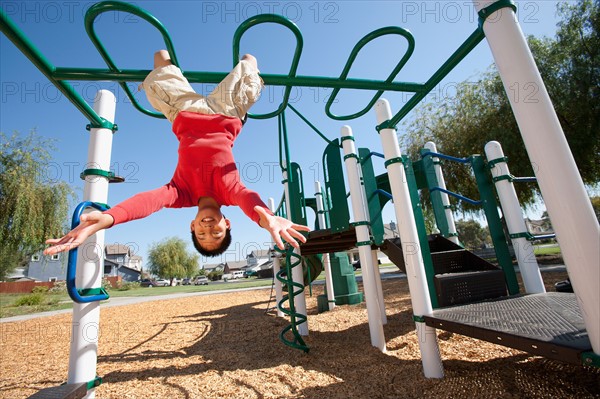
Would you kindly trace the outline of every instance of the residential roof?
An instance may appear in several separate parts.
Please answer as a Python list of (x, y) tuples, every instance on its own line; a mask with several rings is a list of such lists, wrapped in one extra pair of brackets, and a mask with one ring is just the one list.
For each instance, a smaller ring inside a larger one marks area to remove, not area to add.
[(237, 270), (247, 265), (247, 261), (243, 260), (245, 261), (238, 261), (226, 262), (227, 265), (230, 270)]
[(119, 254), (129, 255), (130, 253), (130, 249), (128, 246), (120, 244), (109, 244), (111, 245), (106, 245), (105, 250), (105, 254), (108, 255), (121, 255)]
[(256, 258), (266, 258), (270, 257), (270, 249), (265, 249), (261, 250), (253, 250), (250, 255), (254, 256)]

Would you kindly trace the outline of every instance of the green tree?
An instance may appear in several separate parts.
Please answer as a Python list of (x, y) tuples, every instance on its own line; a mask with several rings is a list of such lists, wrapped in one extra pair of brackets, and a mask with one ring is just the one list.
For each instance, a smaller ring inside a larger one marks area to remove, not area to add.
[[(564, 2), (557, 7), (561, 18), (555, 39), (528, 37), (529, 44), (554, 106), (585, 184), (596, 186), (600, 178), (600, 70), (600, 3), (589, 0), (580, 0), (576, 3)], [(464, 157), (483, 153), (484, 144), (494, 139), (501, 143), (507, 156), (511, 173), (517, 176), (532, 176), (534, 172), (514, 118), (507, 95), (516, 96), (522, 101), (534, 100), (538, 89), (529, 86), (515, 87), (506, 92), (495, 69), (491, 69), (474, 81), (457, 84), (456, 94), (439, 102), (431, 101), (420, 106), (416, 111), (415, 118), (407, 124), (403, 143), (412, 159), (418, 159), (420, 150), (427, 141), (436, 142), (439, 151), (449, 155)], [(475, 182), (468, 167), (450, 162), (443, 162), (445, 178), (448, 188), (474, 199), (479, 197)], [(515, 186), (521, 202), (526, 205), (535, 202), (537, 193), (537, 185), (521, 184)], [(469, 204), (457, 203), (457, 207), (463, 210), (474, 210)]]
[(193, 277), (198, 271), (198, 263), (199, 257), (197, 254), (189, 253), (186, 248), (186, 242), (180, 238), (174, 237), (164, 240), (151, 246), (149, 252), (149, 271), (153, 274), (165, 279), (169, 279), (172, 283), (174, 278)]
[(47, 173), (51, 165), (50, 151), (53, 150), (52, 142), (37, 135), (33, 130), (29, 135), (23, 136), (18, 133), (8, 136), (0, 131), (0, 280), (2, 280), (17, 267), (26, 265), (32, 254), (44, 248), (44, 241), (50, 237), (62, 236), (65, 230), (70, 200), (74, 193), (67, 183), (60, 181), (50, 181)]
[(461, 242), (467, 250), (468, 249), (473, 250), (481, 248), (485, 245), (491, 243), (491, 238), (488, 230), (480, 225), (480, 223), (475, 220), (458, 220), (456, 223), (456, 228)]

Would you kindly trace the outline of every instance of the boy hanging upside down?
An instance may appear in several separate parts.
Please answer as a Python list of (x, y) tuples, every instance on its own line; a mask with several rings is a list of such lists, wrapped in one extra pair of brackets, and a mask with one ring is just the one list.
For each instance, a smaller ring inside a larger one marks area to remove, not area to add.
[(162, 49), (154, 55), (154, 70), (147, 76), (142, 85), (152, 106), (169, 120), (179, 142), (178, 163), (171, 181), (162, 187), (135, 195), (105, 212), (93, 212), (82, 215), (80, 225), (61, 238), (46, 240), (50, 246), (43, 252), (48, 255), (75, 248), (83, 243), (86, 238), (101, 230), (118, 224), (145, 217), (165, 207), (170, 208), (197, 207), (198, 211), (190, 226), (192, 239), (197, 251), (206, 256), (217, 256), (227, 249), (231, 241), (231, 222), (221, 214), (221, 206), (238, 205), (246, 215), (268, 231), (277, 245), (283, 249), (282, 238), (295, 247), (307, 240), (299, 231), (310, 231), (307, 226), (295, 224), (288, 220), (274, 215), (255, 192), (248, 189), (241, 182), (232, 152), (233, 143), (239, 134), (251, 106), (257, 101), (263, 86), (255, 57), (246, 54), (214, 91), (207, 96), (197, 95), (178, 67), (172, 64), (168, 52)]

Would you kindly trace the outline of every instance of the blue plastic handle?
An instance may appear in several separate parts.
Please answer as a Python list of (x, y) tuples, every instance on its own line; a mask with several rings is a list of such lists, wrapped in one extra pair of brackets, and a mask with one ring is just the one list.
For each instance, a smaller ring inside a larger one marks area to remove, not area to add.
[[(93, 295), (81, 295), (86, 291), (99, 289), (88, 289), (78, 290), (76, 286), (77, 249), (77, 248), (69, 250), (66, 279), (67, 285), (67, 292), (73, 301), (79, 303), (87, 303), (109, 299), (108, 293), (104, 290), (100, 288), (101, 293)], [(76, 228), (80, 223), (81, 216), (84, 210), (91, 207), (103, 212), (109, 208), (105, 205), (87, 201), (79, 204), (76, 208), (73, 214), (71, 228)]]

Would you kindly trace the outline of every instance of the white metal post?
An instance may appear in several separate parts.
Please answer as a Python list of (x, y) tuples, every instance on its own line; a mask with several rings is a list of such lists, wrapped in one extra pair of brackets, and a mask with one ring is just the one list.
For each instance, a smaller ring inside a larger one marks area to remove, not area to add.
[(380, 308), (382, 324), (385, 325), (387, 324), (387, 317), (385, 308), (385, 304), (382, 285), (377, 253), (378, 253), (378, 250), (372, 250), (371, 255), (373, 264), (374, 278), (376, 285), (378, 301)]
[[(326, 290), (328, 301), (328, 307), (331, 312), (335, 307), (335, 296), (330, 262), (329, 253), (324, 253), (322, 259), (322, 261), (324, 266), (326, 282)], [(319, 181), (315, 181), (315, 195), (318, 217), (319, 225), (322, 230), (326, 227), (326, 219), (324, 214), (325, 210), (322, 195), (321, 185)]]
[[(382, 352), (386, 352), (386, 347), (378, 295), (373, 267), (373, 263), (371, 253), (370, 235), (368, 226), (364, 224), (359, 224), (355, 227), (363, 280), (363, 285), (365, 294), (371, 341), (371, 344), (381, 350)], [(355, 222), (366, 222), (367, 218), (360, 180), (358, 166), (358, 157), (354, 143), (352, 130), (350, 126), (345, 125), (341, 129), (341, 133), (347, 176), (350, 188), (350, 195), (352, 206), (353, 215)]]
[[(73, 303), (72, 332), (69, 361), (68, 383), (87, 383), (96, 379), (97, 352), (98, 340), (100, 333), (100, 302), (83, 303)], [(104, 269), (104, 231), (100, 231), (86, 240), (78, 249), (76, 285), (79, 288), (96, 288), (101, 286)], [(86, 168), (100, 169), (106, 171), (110, 170), (110, 163), (112, 147), (113, 130), (105, 128), (91, 128), (90, 133), (90, 138), (88, 150), (88, 161)], [(83, 200), (102, 203), (107, 203), (109, 178), (97, 176), (86, 176), (85, 180)], [(94, 101), (94, 109), (97, 114), (110, 122), (114, 122), (116, 106), (115, 94), (107, 90), (99, 90)], [(95, 398), (95, 390), (88, 391), (87, 398)]]
[[(542, 293), (546, 292), (543, 281), (535, 255), (533, 245), (524, 237), (511, 238), (522, 279), (527, 293)], [(507, 224), (508, 230), (511, 235), (527, 232), (527, 228), (513, 183), (510, 180), (504, 179), (495, 182), (495, 186), (498, 194), (503, 214)], [(504, 159), (504, 154), (501, 145), (496, 141), (491, 141), (485, 145), (485, 151), (488, 162), (493, 160)], [(491, 170), (492, 177), (507, 176), (511, 176), (506, 161), (498, 161)]]
[[(459, 237), (457, 236), (457, 232), (453, 215), (452, 210), (450, 207), (450, 203), (448, 194), (442, 191), (440, 193), (442, 201), (445, 211), (446, 218), (448, 226), (448, 231), (450, 235), (449, 240), (458, 245), (460, 245)], [(434, 164), (434, 168), (439, 187), (446, 190), (446, 186), (444, 177), (441, 166), (439, 163), (439, 158), (433, 157)], [(423, 147), (434, 153), (437, 153), (437, 149), (435, 143), (429, 141)]]
[[(278, 253), (277, 255), (272, 258), (273, 266), (274, 281), (276, 297), (276, 311), (278, 317), (285, 317), (285, 315), (280, 309), (278, 305), (282, 299), (283, 295), (282, 288), (282, 284), (276, 277), (280, 270), (280, 257)], [(269, 198), (268, 203), (270, 210), (274, 213), (276, 209), (275, 208), (274, 198)], [(270, 247), (274, 248), (276, 246), (273, 240)]]
[[(386, 166), (393, 197), (393, 201), (406, 267), (406, 272), (411, 298), (414, 315), (418, 318), (433, 312), (427, 284), (422, 254), (420, 248), (416, 224), (412, 208), (410, 194), (404, 169), (401, 160), (401, 154), (395, 129), (387, 128), (379, 130), (380, 136), (387, 166)], [(425, 378), (443, 378), (443, 369), (435, 329), (425, 325), (424, 321), (415, 319)], [(392, 112), (388, 101), (380, 98), (375, 105), (377, 123), (380, 124), (392, 118)]]
[[(306, 304), (306, 299), (303, 291), (303, 293), (294, 297), (294, 305), (296, 312), (305, 316), (307, 315)], [(289, 195), (288, 171), (283, 171), (284, 188), (287, 212), (288, 217), (291, 217), (292, 213)], [(300, 264), (292, 269), (292, 280), (296, 283), (300, 284), (304, 286), (303, 266)], [(307, 320), (297, 325), (297, 331), (302, 336), (309, 336), (309, 331), (308, 324)], [(294, 248), (294, 253), (301, 257), (300, 250)], [(292, 294), (288, 292), (288, 296)]]
[[(510, 8), (502, 8), (490, 15), (483, 28), (518, 125), (531, 162), (535, 166), (534, 171), (560, 246), (594, 352), (600, 355), (600, 250), (600, 228), (584, 185), (551, 101), (515, 14)], [(490, 0), (473, 0), (477, 12), (495, 2)]]

